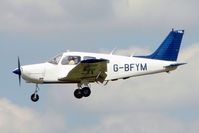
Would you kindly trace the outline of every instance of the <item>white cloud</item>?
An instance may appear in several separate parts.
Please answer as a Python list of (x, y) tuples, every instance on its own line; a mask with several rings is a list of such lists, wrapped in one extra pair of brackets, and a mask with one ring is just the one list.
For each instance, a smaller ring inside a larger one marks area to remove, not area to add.
[[(85, 126), (76, 127), (72, 128), (68, 128), (63, 116), (59, 115), (55, 112), (47, 113), (48, 112), (43, 113), (39, 113), (30, 108), (17, 106), (6, 99), (0, 99), (0, 132), (7, 133), (19, 132), (22, 133), (31, 133), (38, 132), (43, 133), (47, 132), (52, 133), (57, 132), (62, 133), (66, 132), (77, 133), (98, 133), (102, 132), (107, 133), (113, 132), (118, 133), (124, 132), (128, 133), (132, 132), (141, 133), (145, 132), (152, 133), (160, 133), (158, 132), (165, 133), (169, 132), (172, 133), (179, 133), (177, 132), (185, 133), (187, 132), (194, 133), (199, 131), (198, 125), (199, 119), (190, 122), (182, 121), (171, 116), (167, 115), (167, 113), (145, 111), (139, 112), (134, 111), (126, 113), (122, 112), (118, 113), (105, 114), (100, 117), (99, 122)], [(80, 109), (78, 112), (83, 115)], [(69, 114), (66, 113), (66, 117), (69, 117)], [(67, 104), (67, 108), (72, 106), (68, 105)], [(74, 117), (76, 116), (71, 116)]]
[(120, 132), (130, 133), (134, 132), (139, 133), (146, 133), (144, 132), (151, 133), (176, 133), (180, 132), (181, 133), (185, 133), (184, 129), (185, 129), (189, 126), (186, 126), (186, 123), (181, 122), (171, 117), (160, 114), (150, 113), (130, 113), (128, 114), (119, 114), (107, 116), (101, 119), (100, 124), (92, 127), (93, 128), (87, 129), (89, 128), (84, 128), (79, 132), (87, 133), (85, 132), (90, 132), (101, 133), (99, 132), (108, 133), (112, 132), (117, 133), (122, 133)]
[(16, 105), (12, 103), (8, 100), (4, 98), (5, 99), (0, 99), (0, 132), (5, 133), (11, 133), (15, 132), (24, 133), (33, 133), (37, 132), (44, 133), (48, 132), (49, 133), (59, 132), (61, 133), (65, 131), (66, 129), (66, 124), (65, 120), (62, 116), (52, 112), (39, 113), (36, 111), (32, 109), (25, 107), (21, 107)]
[(132, 46), (127, 49), (117, 49), (117, 47), (116, 47), (111, 51), (110, 51), (106, 49), (102, 49), (98, 50), (101, 52), (99, 53), (104, 53), (108, 54), (112, 53), (114, 55), (122, 55), (127, 56), (142, 55), (146, 55), (151, 53), (148, 48), (141, 48), (136, 46)]
[(191, 23), (197, 24), (198, 20), (197, 14), (196, 11), (198, 10), (196, 5), (194, 4), (198, 4), (198, 2), (194, 0), (189, 1), (189, 2), (184, 0), (178, 1), (166, 0), (168, 1), (160, 0), (154, 0), (150, 1), (140, 0), (119, 0), (113, 3), (114, 7), (116, 13), (114, 14), (120, 19), (126, 21), (135, 22), (139, 25), (143, 25), (138, 28), (152, 26), (152, 24), (158, 24), (154, 27), (159, 28), (165, 26), (178, 26), (179, 28), (182, 26), (186, 26)]
[[(197, 43), (194, 44), (190, 46), (185, 49), (182, 50), (179, 54), (179, 60), (182, 61), (187, 61), (195, 59), (198, 55), (199, 51), (199, 44)], [(196, 62), (197, 64), (197, 59)]]
[(113, 54), (122, 55), (128, 56), (141, 55), (147, 55), (151, 53), (152, 52), (147, 49), (149, 48), (142, 48), (135, 46), (133, 46), (127, 49), (123, 49), (115, 50), (117, 51)]
[(0, 4), (0, 14), (1, 20), (0, 25), (0, 29), (4, 31), (22, 31), (27, 30), (25, 31), (31, 30), (29, 31), (36, 29), (34, 28), (39, 28), (43, 27), (45, 30), (47, 26), (51, 26), (47, 22), (53, 23), (57, 21), (58, 18), (60, 21), (64, 14), (65, 16), (64, 10), (60, 4), (59, 1), (47, 0), (40, 1), (38, 0), (27, 0), (29, 1), (23, 0), (2, 0)]
[(150, 1), (138, 0), (98, 0), (94, 1), (90, 0), (79, 1), (67, 0), (45, 0), (41, 1), (37, 0), (2, 0), (0, 3), (0, 14), (1, 20), (0, 25), (0, 29), (4, 31), (44, 31), (48, 30), (55, 31), (62, 31), (66, 32), (77, 31), (100, 31), (105, 29), (108, 31), (129, 31), (135, 30), (133, 31), (145, 30), (151, 32), (146, 29), (167, 29), (168, 27), (187, 28), (187, 27), (191, 28), (196, 27), (199, 20), (199, 18), (197, 14), (198, 10), (197, 6), (198, 2), (194, 0), (188, 1), (174, 1), (170, 0), (166, 1), (162, 0), (154, 0)]

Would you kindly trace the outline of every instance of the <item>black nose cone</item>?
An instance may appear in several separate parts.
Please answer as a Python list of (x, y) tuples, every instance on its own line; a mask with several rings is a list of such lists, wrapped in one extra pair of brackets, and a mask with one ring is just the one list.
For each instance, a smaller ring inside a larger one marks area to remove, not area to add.
[(21, 75), (21, 73), (20, 69), (16, 69), (12, 72), (18, 75)]

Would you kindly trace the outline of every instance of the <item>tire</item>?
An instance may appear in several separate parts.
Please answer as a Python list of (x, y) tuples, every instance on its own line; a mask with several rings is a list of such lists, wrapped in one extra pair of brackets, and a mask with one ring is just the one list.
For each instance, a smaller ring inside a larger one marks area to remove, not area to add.
[(91, 91), (89, 87), (85, 87), (83, 88), (82, 89), (82, 93), (84, 97), (86, 97), (90, 96), (91, 92)]
[(75, 98), (80, 99), (83, 97), (82, 90), (80, 89), (76, 89), (74, 92), (74, 94)]
[(31, 99), (33, 102), (37, 102), (39, 99), (39, 95), (37, 94), (32, 94), (31, 97)]

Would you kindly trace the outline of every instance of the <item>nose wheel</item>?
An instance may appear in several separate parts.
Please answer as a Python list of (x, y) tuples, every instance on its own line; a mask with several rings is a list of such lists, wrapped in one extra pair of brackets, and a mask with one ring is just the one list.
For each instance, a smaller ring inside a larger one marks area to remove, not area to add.
[(31, 95), (31, 99), (33, 102), (37, 102), (39, 100), (39, 96), (38, 93), (39, 89), (38, 84), (36, 84), (36, 88), (34, 93)]
[(31, 99), (33, 102), (37, 102), (39, 99), (39, 95), (34, 93), (31, 95)]

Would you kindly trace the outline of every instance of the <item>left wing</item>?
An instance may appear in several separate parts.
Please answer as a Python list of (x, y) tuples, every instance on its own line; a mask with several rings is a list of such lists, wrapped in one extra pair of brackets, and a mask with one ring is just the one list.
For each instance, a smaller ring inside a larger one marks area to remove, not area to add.
[(70, 71), (66, 77), (62, 78), (61, 78), (58, 80), (65, 81), (80, 81), (84, 79), (85, 79), (91, 82), (95, 82), (94, 81), (103, 83), (104, 81), (107, 76), (106, 71), (107, 73), (107, 66), (108, 60), (102, 59), (87, 59), (82, 61), (75, 67)]

